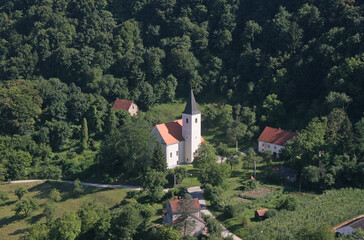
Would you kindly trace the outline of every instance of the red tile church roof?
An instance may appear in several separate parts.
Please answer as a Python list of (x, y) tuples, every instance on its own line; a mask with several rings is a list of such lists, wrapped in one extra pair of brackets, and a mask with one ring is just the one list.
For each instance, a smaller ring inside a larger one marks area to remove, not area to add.
[(116, 99), (116, 100), (113, 105), (112, 108), (116, 110), (123, 110), (128, 111), (133, 102), (134, 101), (122, 99)]
[(286, 143), (288, 141), (299, 134), (295, 133), (296, 132), (291, 132), (279, 129), (266, 126), (262, 133), (261, 134), (258, 139), (258, 141), (274, 144), (282, 146), (284, 146)]
[[(155, 125), (158, 130), (162, 138), (166, 144), (167, 145), (177, 143), (185, 140), (182, 135), (182, 119), (180, 119), (172, 122)], [(204, 142), (204, 140), (201, 136), (201, 142)]]

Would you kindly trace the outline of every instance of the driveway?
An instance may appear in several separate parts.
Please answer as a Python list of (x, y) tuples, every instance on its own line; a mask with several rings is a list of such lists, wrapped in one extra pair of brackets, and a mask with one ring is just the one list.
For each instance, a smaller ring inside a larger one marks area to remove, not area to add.
[[(187, 189), (189, 190), (188, 191), (192, 196), (194, 198), (198, 198), (200, 204), (202, 209), (201, 212), (205, 214), (205, 215), (209, 215), (213, 217), (214, 217), (211, 213), (207, 208), (206, 203), (203, 196), (203, 190), (199, 187), (191, 187)], [(221, 224), (220, 225), (222, 226), (223, 230), (221, 235), (224, 237), (232, 236), (234, 240), (242, 240), (242, 239), (232, 233)]]

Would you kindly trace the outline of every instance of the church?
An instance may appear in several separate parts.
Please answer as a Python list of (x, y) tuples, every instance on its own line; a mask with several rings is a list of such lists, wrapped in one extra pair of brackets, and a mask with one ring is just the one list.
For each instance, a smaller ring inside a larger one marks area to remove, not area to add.
[(190, 93), (185, 109), (182, 114), (182, 119), (179, 119), (172, 122), (160, 124), (156, 125), (151, 132), (156, 135), (162, 144), (164, 149), (168, 168), (173, 168), (180, 164), (189, 164), (193, 162), (193, 158), (194, 152), (198, 149), (199, 145), (205, 140), (201, 136), (201, 113), (198, 108), (196, 102), (192, 89), (191, 89)]

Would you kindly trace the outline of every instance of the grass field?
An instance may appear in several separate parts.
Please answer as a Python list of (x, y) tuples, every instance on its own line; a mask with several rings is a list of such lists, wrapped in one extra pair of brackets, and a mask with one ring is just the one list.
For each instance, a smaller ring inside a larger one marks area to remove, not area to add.
[[(45, 222), (45, 219), (42, 214), (44, 207), (48, 200), (48, 196), (51, 190), (54, 188), (58, 189), (61, 193), (62, 198), (61, 202), (57, 203), (57, 213), (60, 217), (64, 211), (77, 211), (82, 203), (88, 201), (96, 202), (101, 206), (112, 207), (120, 203), (124, 198), (129, 190), (119, 189), (106, 189), (87, 187), (84, 188), (84, 192), (80, 196), (72, 194), (73, 185), (65, 183), (51, 182), (36, 182), (32, 183), (5, 184), (0, 185), (0, 190), (7, 192), (9, 199), (4, 206), (0, 206), (0, 240), (6, 240), (19, 239), (20, 236), (24, 234), (27, 228), (36, 223)], [(14, 211), (12, 210), (15, 206), (17, 199), (14, 193), (15, 189), (21, 186), (30, 192), (22, 198), (35, 198), (40, 206), (38, 210), (32, 213), (27, 217), (20, 217), (16, 216)]]

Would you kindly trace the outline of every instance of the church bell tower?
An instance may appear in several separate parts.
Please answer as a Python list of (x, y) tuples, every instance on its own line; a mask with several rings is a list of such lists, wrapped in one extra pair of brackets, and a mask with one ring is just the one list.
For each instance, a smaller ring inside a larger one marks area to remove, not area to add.
[(192, 89), (191, 89), (190, 93), (185, 109), (182, 114), (182, 121), (183, 119), (182, 128), (182, 135), (185, 140), (185, 162), (189, 163), (193, 163), (193, 154), (198, 148), (201, 142), (201, 113), (198, 108), (195, 99)]

